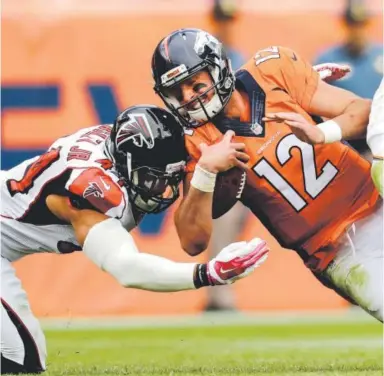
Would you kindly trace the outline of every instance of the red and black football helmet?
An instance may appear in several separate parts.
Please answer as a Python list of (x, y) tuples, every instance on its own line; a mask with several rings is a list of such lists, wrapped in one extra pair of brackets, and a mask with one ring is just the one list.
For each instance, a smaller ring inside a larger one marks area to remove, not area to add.
[[(160, 41), (153, 54), (152, 61), (152, 72), (155, 83), (154, 90), (162, 99), (171, 112), (176, 116), (185, 127), (198, 127), (213, 119), (227, 104), (235, 87), (235, 77), (225, 50), (221, 43), (213, 36), (205, 31), (198, 29), (181, 29), (171, 33)], [(206, 70), (211, 75), (212, 85), (202, 94), (197, 96), (187, 103), (182, 105), (172, 93), (173, 88), (202, 70)], [(209, 102), (204, 104), (204, 96), (210, 91), (214, 91), (214, 95)], [(198, 108), (194, 110), (188, 110), (196, 100), (199, 104)]]
[(167, 111), (158, 107), (150, 105), (140, 105), (130, 107), (119, 114), (115, 121), (109, 138), (106, 142), (106, 152), (113, 161), (118, 173), (125, 181), (131, 203), (139, 211), (145, 213), (158, 213), (169, 207), (179, 197), (179, 185), (183, 178), (187, 154), (185, 148), (183, 130), (175, 117)]

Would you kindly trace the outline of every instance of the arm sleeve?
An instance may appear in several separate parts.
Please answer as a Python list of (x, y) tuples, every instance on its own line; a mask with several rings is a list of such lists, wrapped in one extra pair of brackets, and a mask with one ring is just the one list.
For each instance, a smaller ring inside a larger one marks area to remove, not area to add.
[(319, 75), (313, 68), (309, 62), (301, 57), (297, 53), (290, 49), (282, 47), (280, 49), (281, 59), (280, 72), (286, 89), (296, 101), (304, 110), (308, 110), (315, 92), (318, 86), (319, 79)]
[(204, 143), (208, 145), (212, 145), (220, 140), (222, 136), (212, 123), (208, 123), (196, 129), (190, 129), (187, 131), (185, 131), (185, 143), (188, 155), (188, 158), (186, 168), (186, 173), (190, 173), (194, 172), (195, 167), (201, 157), (200, 144)]
[(201, 143), (205, 141), (198, 135), (196, 131), (191, 135), (185, 135), (186, 145), (187, 150), (188, 154), (187, 164), (185, 169), (186, 173), (193, 173), (195, 169), (197, 163), (200, 158), (201, 154), (199, 147), (200, 142)]
[(249, 69), (254, 70), (256, 75), (273, 87), (278, 87), (287, 91), (292, 98), (296, 102), (304, 109), (308, 109), (318, 85), (319, 77), (318, 73), (313, 69), (311, 64), (294, 51), (288, 48), (282, 47), (270, 47), (260, 51), (255, 54), (252, 64), (248, 64)]
[(178, 263), (155, 255), (140, 253), (137, 248), (133, 238), (122, 226), (118, 220), (110, 218), (93, 226), (88, 233), (83, 246), (83, 251), (95, 264), (118, 280), (122, 286), (160, 292), (170, 292), (195, 289), (194, 280), (195, 263)]

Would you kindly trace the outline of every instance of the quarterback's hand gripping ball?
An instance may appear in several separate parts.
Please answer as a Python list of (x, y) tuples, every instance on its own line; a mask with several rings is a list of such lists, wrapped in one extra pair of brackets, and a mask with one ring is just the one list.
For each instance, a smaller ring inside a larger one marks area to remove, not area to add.
[(245, 241), (233, 243), (224, 248), (215, 258), (208, 262), (207, 272), (211, 285), (217, 285), (232, 284), (237, 280), (245, 277), (249, 275), (267, 259), (269, 250), (266, 242), (258, 238), (255, 238), (248, 242)]

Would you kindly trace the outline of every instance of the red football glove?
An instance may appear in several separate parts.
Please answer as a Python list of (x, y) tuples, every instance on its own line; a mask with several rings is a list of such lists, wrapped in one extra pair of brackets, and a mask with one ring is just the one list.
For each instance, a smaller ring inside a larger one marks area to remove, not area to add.
[(266, 242), (258, 238), (254, 238), (249, 242), (241, 242), (233, 243), (224, 248), (215, 258), (208, 262), (207, 267), (207, 273), (209, 281), (211, 285), (217, 285), (232, 284), (237, 280), (245, 277), (249, 275), (267, 259), (269, 249), (266, 244)]
[(320, 64), (313, 66), (313, 69), (319, 73), (321, 79), (326, 82), (329, 82), (338, 80), (344, 77), (350, 72), (351, 72), (351, 68), (347, 65), (343, 65), (334, 63), (322, 63), (324, 64)]

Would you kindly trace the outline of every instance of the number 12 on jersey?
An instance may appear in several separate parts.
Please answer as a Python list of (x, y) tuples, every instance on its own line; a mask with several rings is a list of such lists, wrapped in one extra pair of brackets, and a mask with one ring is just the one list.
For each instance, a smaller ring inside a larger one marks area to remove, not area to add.
[[(291, 134), (282, 139), (277, 146), (276, 151), (277, 160), (282, 167), (292, 158), (291, 151), (292, 148), (298, 148), (301, 154), (302, 166), (302, 171), (296, 171), (303, 174), (304, 190), (314, 200), (328, 186), (338, 173), (336, 167), (328, 160), (321, 168), (321, 173), (317, 176), (317, 168), (315, 158), (314, 147), (301, 141), (295, 135)], [(309, 204), (305, 200), (285, 178), (263, 157), (253, 168), (253, 169), (258, 176), (267, 180), (284, 198), (298, 213)]]

